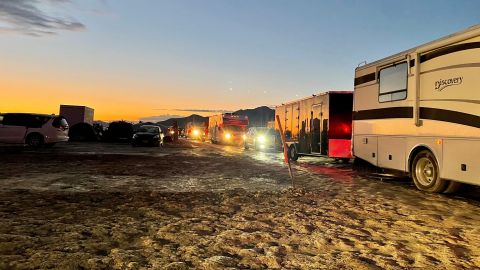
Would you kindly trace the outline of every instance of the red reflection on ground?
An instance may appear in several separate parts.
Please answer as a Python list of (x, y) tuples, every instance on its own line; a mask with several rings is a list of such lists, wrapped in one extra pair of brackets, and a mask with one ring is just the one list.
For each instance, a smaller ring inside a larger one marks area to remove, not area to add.
[(333, 181), (342, 183), (346, 184), (353, 183), (353, 181), (352, 172), (350, 168), (344, 168), (328, 166), (312, 164), (302, 163), (297, 163), (296, 166), (300, 167), (310, 172), (323, 175), (324, 176), (328, 176)]

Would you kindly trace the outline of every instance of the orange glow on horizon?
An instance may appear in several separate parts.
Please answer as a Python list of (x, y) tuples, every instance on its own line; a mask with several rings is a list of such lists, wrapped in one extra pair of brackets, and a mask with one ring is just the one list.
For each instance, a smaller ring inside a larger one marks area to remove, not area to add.
[[(143, 118), (153, 117), (165, 115), (187, 116), (194, 114), (205, 116), (211, 115), (216, 113), (188, 111), (181, 111), (173, 108), (185, 108), (185, 106), (195, 107), (195, 105), (189, 104), (176, 104), (172, 102), (166, 106), (165, 98), (160, 98), (156, 96), (130, 95), (124, 93), (114, 96), (108, 93), (115, 93), (115, 91), (110, 89), (95, 89), (78, 92), (67, 92), (61, 89), (64, 87), (55, 85), (40, 87), (34, 83), (25, 82), (13, 84), (6, 84), (0, 81), (0, 89), (2, 89), (0, 104), (0, 112), (4, 113), (9, 112), (24, 112), (50, 114), (59, 114), (59, 109), (61, 104), (72, 105), (78, 105), (90, 107), (95, 110), (94, 116), (95, 120), (107, 121), (122, 120), (134, 122), (138, 121)], [(25, 90), (27, 89), (36, 89), (34, 90)]]
[(119, 73), (102, 70), (95, 70), (95, 67), (80, 69), (76, 66), (62, 68), (43, 64), (37, 60), (17, 61), (13, 54), (6, 54), (3, 65), (0, 69), (2, 76), (0, 80), (0, 112), (24, 112), (50, 114), (58, 114), (60, 104), (87, 106), (94, 109), (94, 120), (108, 121), (123, 120), (134, 122), (147, 118), (163, 116), (188, 116), (192, 114), (207, 116), (220, 113), (220, 112), (177, 110), (181, 109), (218, 109), (234, 111), (243, 108), (254, 107), (258, 101), (254, 98), (245, 96), (239, 99), (229, 91), (223, 91), (220, 86), (213, 84), (189, 84), (181, 79), (172, 78), (168, 80), (164, 78), (138, 78), (130, 74)]

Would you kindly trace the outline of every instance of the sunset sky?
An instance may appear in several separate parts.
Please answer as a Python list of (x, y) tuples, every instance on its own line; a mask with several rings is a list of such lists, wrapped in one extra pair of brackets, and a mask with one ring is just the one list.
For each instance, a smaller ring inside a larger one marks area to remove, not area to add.
[(352, 90), (354, 69), (361, 61), (372, 61), (480, 23), (480, 0), (426, 1), (362, 1), (240, 0), (174, 0), (168, 1), (148, 0), (0, 0), (0, 112), (21, 112), (58, 113), (59, 104), (85, 105), (94, 108), (96, 120), (119, 120), (159, 119), (175, 115), (210, 114), (214, 111), (252, 108), (263, 105), (271, 106), (326, 90)]

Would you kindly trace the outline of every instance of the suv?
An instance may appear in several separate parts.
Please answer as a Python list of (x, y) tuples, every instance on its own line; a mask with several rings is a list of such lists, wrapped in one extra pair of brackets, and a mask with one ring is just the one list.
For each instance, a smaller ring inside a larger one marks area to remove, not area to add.
[(34, 147), (38, 147), (43, 145), (48, 146), (53, 146), (55, 143), (68, 141), (68, 124), (65, 118), (60, 116), (40, 114), (20, 113), (5, 113), (0, 115), (0, 143), (25, 144)]

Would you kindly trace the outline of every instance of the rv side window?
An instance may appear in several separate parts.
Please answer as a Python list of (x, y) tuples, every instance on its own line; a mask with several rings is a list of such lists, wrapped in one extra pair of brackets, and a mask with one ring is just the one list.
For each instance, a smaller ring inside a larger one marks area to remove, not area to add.
[(390, 67), (385, 68), (380, 70), (379, 75), (379, 82), (380, 86), (379, 95), (379, 102), (385, 102), (401, 100), (406, 99), (407, 95), (407, 64), (408, 63), (404, 62)]

